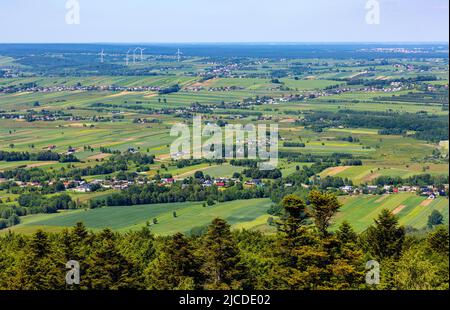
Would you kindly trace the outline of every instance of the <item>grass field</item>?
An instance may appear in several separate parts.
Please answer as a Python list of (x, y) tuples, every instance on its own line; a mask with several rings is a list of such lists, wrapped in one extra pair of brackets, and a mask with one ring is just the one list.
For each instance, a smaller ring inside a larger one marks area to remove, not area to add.
[(321, 177), (332, 176), (336, 177), (347, 178), (353, 181), (355, 185), (368, 183), (370, 185), (371, 181), (381, 176), (396, 177), (406, 178), (415, 175), (426, 173), (433, 175), (437, 175), (448, 174), (448, 166), (444, 164), (429, 164), (425, 165), (430, 169), (423, 170), (424, 165), (416, 164), (409, 164), (411, 165), (403, 166), (398, 165), (384, 166), (381, 165), (377, 166), (370, 165), (358, 166), (346, 166), (334, 167), (324, 170), (320, 175)]
[[(95, 230), (107, 228), (122, 232), (139, 229), (145, 226), (147, 221), (152, 222), (154, 218), (158, 218), (158, 224), (151, 226), (151, 230), (157, 235), (169, 235), (178, 232), (189, 233), (192, 228), (207, 226), (216, 216), (225, 219), (232, 225), (248, 223), (246, 227), (251, 228), (260, 224), (253, 221), (265, 215), (271, 203), (269, 199), (252, 199), (220, 203), (210, 207), (203, 207), (201, 203), (194, 202), (166, 204), (143, 205), (106, 208), (70, 211), (66, 211), (56, 214), (44, 215), (40, 214), (24, 217), (22, 224), (13, 227), (11, 231), (27, 233), (32, 232), (39, 228), (50, 231), (58, 231), (66, 227), (70, 227), (81, 221), (89, 228)], [(175, 210), (177, 217), (172, 216)]]
[(373, 223), (373, 221), (383, 209), (387, 209), (395, 213), (399, 218), (400, 224), (420, 229), (425, 227), (429, 216), (433, 210), (437, 210), (443, 214), (446, 223), (449, 224), (449, 201), (445, 198), (438, 198), (432, 201), (427, 201), (428, 197), (423, 197), (410, 193), (399, 194), (378, 196), (373, 195), (361, 196), (344, 196), (340, 198), (343, 206), (337, 215), (334, 220), (334, 228), (338, 227), (343, 221), (348, 221), (357, 232), (361, 232)]
[[(272, 233), (276, 230), (266, 223), (270, 216), (267, 211), (271, 204), (270, 199), (251, 199), (220, 203), (212, 207), (203, 207), (201, 203), (193, 202), (115, 207), (70, 211), (65, 211), (55, 214), (41, 214), (22, 217), (22, 224), (9, 228), (12, 232), (31, 233), (39, 229), (52, 232), (59, 231), (65, 228), (73, 226), (78, 222), (83, 222), (89, 229), (99, 230), (107, 227), (119, 232), (139, 229), (145, 226), (147, 221), (151, 223), (155, 217), (159, 220), (157, 225), (151, 224), (151, 231), (158, 235), (169, 235), (178, 232), (189, 234), (191, 229), (206, 227), (216, 216), (225, 219), (236, 229), (258, 230), (267, 233)], [(445, 223), (449, 223), (449, 201), (445, 198), (438, 198), (433, 200), (410, 193), (387, 195), (342, 196), (339, 198), (343, 206), (334, 219), (332, 229), (336, 229), (343, 221), (348, 221), (357, 232), (361, 232), (370, 226), (383, 209), (388, 209), (399, 217), (400, 224), (418, 229), (424, 228), (427, 224), (428, 217), (433, 210), (437, 210), (444, 215)], [(175, 210), (177, 217), (172, 216)]]
[[(156, 156), (156, 162), (147, 167), (151, 170), (140, 175), (151, 178), (158, 174), (170, 174), (179, 179), (191, 177), (197, 170), (213, 177), (231, 177), (234, 172), (241, 172), (246, 167), (234, 167), (226, 163), (220, 165), (206, 164), (177, 168), (170, 159), (169, 146), (175, 138), (170, 136), (170, 128), (174, 123), (186, 121), (183, 117), (191, 112), (197, 103), (208, 111), (193, 114), (203, 114), (205, 121), (249, 124), (278, 123), (282, 141), (304, 143), (306, 147), (285, 147), (280, 143), (279, 151), (300, 154), (331, 155), (335, 153), (351, 154), (362, 161), (363, 166), (340, 166), (327, 169), (321, 173), (321, 177), (333, 176), (351, 179), (356, 185), (372, 182), (378, 176), (407, 177), (424, 173), (448, 175), (448, 160), (432, 155), (437, 150), (448, 155), (448, 141), (433, 143), (398, 135), (379, 135), (379, 128), (328, 128), (319, 133), (297, 122), (309, 113), (321, 111), (334, 113), (344, 109), (363, 111), (425, 112), (436, 115), (448, 115), (448, 110), (437, 101), (389, 101), (389, 96), (397, 96), (420, 91), (408, 84), (401, 91), (364, 90), (362, 85), (346, 84), (343, 78), (378, 80), (436, 75), (437, 80), (428, 84), (448, 85), (448, 61), (395, 59), (395, 63), (415, 65), (415, 70), (405, 70), (373, 60), (360, 64), (358, 59), (279, 59), (249, 60), (226, 73), (217, 74), (212, 71), (229, 63), (218, 59), (214, 60), (186, 55), (181, 63), (177, 62), (174, 55), (164, 56), (145, 55), (147, 61), (130, 64), (129, 69), (140, 69), (139, 75), (116, 72), (112, 75), (98, 71), (70, 76), (70, 71), (63, 74), (25, 74), (20, 77), (0, 78), (0, 87), (19, 87), (20, 92), (0, 92), (0, 111), (7, 114), (20, 115), (21, 119), (0, 118), (0, 150), (37, 152), (55, 144), (55, 152), (65, 153), (69, 146), (75, 148), (80, 162), (72, 164), (78, 168), (92, 166), (103, 159), (102, 147), (122, 151), (132, 147), (142, 153)], [(194, 227), (205, 226), (215, 215), (228, 219), (234, 228), (256, 229), (267, 232), (274, 231), (267, 224), (268, 214), (264, 212), (270, 204), (267, 199), (219, 204), (211, 208), (203, 208), (200, 203), (123, 207), (83, 211), (79, 210), (50, 215), (35, 215), (23, 218), (23, 223), (11, 230), (30, 232), (41, 227), (54, 232), (83, 220), (92, 230), (107, 227), (120, 231), (140, 228), (157, 216), (160, 223), (151, 227), (156, 234), (170, 234), (177, 231), (188, 232)], [(345, 205), (336, 219), (337, 224), (347, 218), (359, 232), (369, 225), (383, 207), (398, 211), (402, 223), (418, 228), (424, 227), (430, 210), (437, 208), (448, 218), (448, 200), (438, 199), (427, 206), (419, 206), (424, 199), (408, 193), (382, 198), (373, 196), (343, 197)], [(36, 166), (45, 171), (71, 169), (67, 163), (30, 161), (12, 162), (1, 161), (0, 172), (19, 167), (28, 169)], [(24, 114), (33, 113), (41, 114), (47, 112), (64, 112), (67, 118), (54, 121), (25, 121)], [(280, 158), (278, 167), (284, 177), (294, 174), (297, 166), (312, 165)], [(16, 57), (0, 56), (0, 68), (14, 67), (26, 69)], [(129, 88), (115, 91), (104, 90), (68, 89), (74, 86), (116, 86)], [(135, 87), (153, 87), (166, 88), (177, 84), (181, 87), (178, 92), (162, 95), (155, 89), (142, 90)], [(18, 195), (2, 190), (0, 196), (8, 205), (14, 205)], [(267, 96), (275, 99), (274, 103), (245, 105), (253, 99)], [(76, 194), (71, 192), (72, 198), (85, 202), (97, 195), (96, 193)], [(38, 92), (30, 91), (29, 86), (20, 87), (31, 83), (41, 87), (51, 87), (52, 91)], [(343, 91), (330, 93), (326, 88), (337, 85), (343, 86)], [(114, 176), (114, 174), (99, 176), (85, 176), (86, 181)], [(277, 99), (298, 94), (295, 100), (283, 102)], [(429, 66), (429, 70), (421, 72), (421, 65)], [(349, 136), (356, 138), (354, 142), (344, 141)], [(179, 218), (173, 218), (172, 211), (178, 212)], [(150, 122), (141, 123), (137, 118), (143, 118)], [(136, 171), (137, 167), (130, 164), (130, 171)], [(55, 91), (55, 87), (67, 87)]]

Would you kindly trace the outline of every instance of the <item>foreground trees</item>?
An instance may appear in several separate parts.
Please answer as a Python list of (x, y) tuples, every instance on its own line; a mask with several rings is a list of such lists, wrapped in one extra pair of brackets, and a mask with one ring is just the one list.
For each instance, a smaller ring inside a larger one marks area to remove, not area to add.
[(168, 240), (159, 254), (148, 267), (145, 271), (146, 275), (146, 286), (151, 289), (165, 290), (170, 289), (196, 289), (200, 274), (198, 271), (199, 265), (196, 260), (194, 254), (194, 249), (191, 243), (184, 235), (178, 233)]
[[(275, 223), (278, 229), (276, 234), (265, 235), (259, 232), (243, 231), (231, 231), (229, 223), (221, 219), (215, 219), (203, 235), (189, 237), (179, 233), (169, 237), (154, 237), (147, 227), (139, 231), (119, 234), (107, 229), (96, 233), (88, 231), (82, 224), (78, 224), (72, 229), (52, 234), (39, 231), (30, 236), (18, 235), (10, 233), (0, 236), (0, 289), (227, 289), (421, 289), (449, 289), (449, 238), (448, 227), (440, 226), (425, 235), (407, 235), (394, 215), (388, 211), (383, 211), (367, 231), (359, 235), (354, 232), (350, 224), (345, 222), (334, 231), (330, 229), (330, 223), (339, 206), (334, 196), (313, 191), (306, 202), (293, 194), (282, 199), (283, 214)], [(377, 286), (368, 286), (365, 282), (365, 263), (372, 259), (378, 260), (381, 270), (381, 283)], [(66, 269), (65, 265), (70, 259), (80, 262), (80, 285), (70, 285), (65, 284)]]
[[(327, 231), (331, 218), (340, 206), (334, 196), (314, 191), (309, 195), (311, 209), (307, 210), (305, 203), (296, 196), (288, 196), (281, 202), (286, 212), (282, 220), (276, 250), (276, 254), (279, 264), (274, 276), (286, 289), (342, 289), (357, 288), (362, 284), (363, 274), (362, 252), (357, 250), (355, 244), (356, 240), (353, 236), (350, 227), (341, 227), (342, 232), (336, 236)], [(313, 214), (315, 225), (307, 222), (307, 212)]]
[(369, 253), (376, 259), (381, 260), (392, 258), (396, 259), (401, 255), (403, 243), (405, 238), (405, 230), (403, 227), (399, 227), (397, 218), (389, 211), (385, 209), (381, 213), (377, 219), (375, 219), (375, 225), (368, 228), (365, 234), (366, 247)]

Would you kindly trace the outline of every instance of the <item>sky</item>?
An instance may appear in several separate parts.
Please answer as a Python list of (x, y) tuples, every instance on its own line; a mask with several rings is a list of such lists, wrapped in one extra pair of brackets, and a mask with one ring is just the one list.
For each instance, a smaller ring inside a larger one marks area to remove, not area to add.
[[(94, 43), (107, 42), (111, 43), (240, 42), (449, 42), (449, 0), (37, 0), (0, 0), (0, 43)], [(75, 1), (79, 3), (79, 15), (73, 14), (72, 5)], [(379, 15), (371, 3), (379, 3)], [(369, 1), (369, 9), (365, 8)]]

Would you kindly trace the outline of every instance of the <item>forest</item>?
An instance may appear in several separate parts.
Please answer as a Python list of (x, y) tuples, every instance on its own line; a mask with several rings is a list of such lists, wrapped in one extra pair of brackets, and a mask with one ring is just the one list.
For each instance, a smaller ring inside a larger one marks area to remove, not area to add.
[[(411, 289), (434, 289), (449, 290), (449, 236), (448, 227), (440, 225), (430, 227), (427, 232), (419, 234), (408, 234), (391, 212), (384, 210), (369, 228), (361, 234), (356, 234), (349, 223), (345, 222), (335, 231), (330, 230), (330, 220), (341, 206), (333, 194), (311, 191), (306, 201), (294, 195), (285, 196), (282, 201), (283, 216), (273, 224), (277, 226), (277, 234), (271, 235), (242, 230), (232, 231), (225, 220), (217, 218), (209, 226), (206, 232), (199, 236), (187, 236), (179, 233), (168, 237), (159, 237), (152, 234), (150, 226), (137, 231), (119, 234), (107, 229), (96, 232), (88, 231), (82, 223), (58, 233), (48, 233), (40, 230), (29, 236), (10, 233), (0, 236), (0, 289), (57, 290), (116, 290), (120, 289), (161, 290), (189, 290), (240, 289), (247, 290), (288, 289), (296, 290)], [(80, 285), (69, 285), (65, 283), (66, 263), (70, 260), (76, 260), (80, 266)], [(380, 264), (380, 283), (372, 286), (366, 283), (366, 262), (374, 260)]]

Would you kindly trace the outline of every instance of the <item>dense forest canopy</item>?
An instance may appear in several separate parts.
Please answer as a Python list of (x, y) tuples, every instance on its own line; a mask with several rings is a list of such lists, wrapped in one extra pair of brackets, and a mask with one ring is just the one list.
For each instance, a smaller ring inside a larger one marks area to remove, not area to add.
[[(168, 237), (156, 237), (151, 232), (151, 227), (123, 234), (115, 233), (108, 229), (96, 233), (88, 231), (81, 223), (60, 233), (48, 233), (38, 231), (30, 237), (11, 233), (0, 236), (0, 289), (170, 289), (225, 289), (295, 289), (448, 289), (449, 228), (432, 222), (427, 234), (407, 234), (394, 215), (386, 210), (381, 213), (370, 228), (360, 235), (356, 234), (349, 223), (345, 222), (335, 231), (329, 231), (330, 220), (340, 207), (335, 196), (314, 191), (308, 195), (308, 203), (294, 195), (286, 196), (282, 202), (284, 212), (279, 221), (274, 222), (278, 229), (277, 235), (265, 235), (258, 232), (242, 231), (231, 231), (228, 223), (221, 219), (215, 219), (204, 234), (191, 237), (179, 234)], [(80, 263), (80, 285), (74, 286), (67, 285), (65, 281), (65, 265), (70, 259)], [(370, 260), (376, 260), (381, 266), (380, 284), (375, 286), (365, 283), (366, 262)]]

